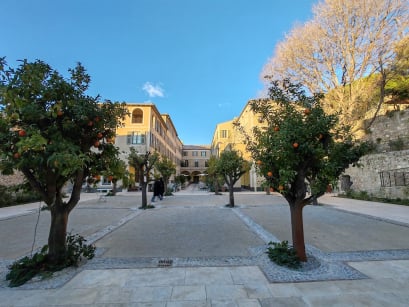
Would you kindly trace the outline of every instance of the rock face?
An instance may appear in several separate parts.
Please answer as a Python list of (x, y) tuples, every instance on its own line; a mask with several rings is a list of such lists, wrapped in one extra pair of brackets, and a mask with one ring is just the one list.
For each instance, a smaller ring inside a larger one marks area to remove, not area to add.
[(13, 175), (1, 175), (0, 173), (0, 186), (5, 186), (7, 187), (16, 185), (21, 184), (24, 182), (24, 176), (19, 172), (15, 172), (15, 174)]

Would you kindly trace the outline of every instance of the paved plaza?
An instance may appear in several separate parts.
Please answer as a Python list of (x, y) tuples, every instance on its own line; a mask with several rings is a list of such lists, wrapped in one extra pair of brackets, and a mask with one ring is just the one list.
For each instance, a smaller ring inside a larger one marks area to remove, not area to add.
[(0, 306), (241, 306), (407, 306), (409, 301), (409, 207), (343, 199), (327, 195), (319, 199), (320, 206), (307, 206), (304, 210), (304, 233), (309, 260), (301, 270), (290, 270), (276, 265), (270, 261), (265, 253), (269, 241), (291, 240), (290, 218), (288, 205), (280, 195), (251, 192), (235, 192), (236, 209), (225, 208), (229, 194), (218, 195), (200, 190), (193, 186), (155, 203), (155, 209), (140, 210), (141, 192), (123, 192), (114, 197), (99, 200), (99, 194), (83, 193), (80, 202), (70, 215), (68, 230), (72, 233), (79, 233), (97, 246), (96, 257), (77, 267), (55, 273), (53, 278), (32, 281), (18, 288), (8, 288), (5, 279), (8, 265), (17, 259), (46, 244), (50, 220), (49, 211), (40, 211), (41, 203), (0, 209)]

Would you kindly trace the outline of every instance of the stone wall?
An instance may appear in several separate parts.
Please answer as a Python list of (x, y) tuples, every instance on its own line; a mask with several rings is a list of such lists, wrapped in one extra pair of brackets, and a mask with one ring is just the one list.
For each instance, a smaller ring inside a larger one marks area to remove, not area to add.
[(383, 115), (378, 116), (370, 128), (371, 129), (365, 129), (371, 120), (372, 119), (367, 119), (358, 123), (356, 127), (356, 134), (358, 138), (373, 141), (377, 146), (377, 151), (380, 152), (396, 151), (398, 150), (409, 149), (409, 109), (398, 111), (400, 110), (387, 110), (383, 109)]
[(350, 167), (345, 171), (345, 175), (349, 175), (352, 182), (351, 189), (357, 191), (365, 191), (374, 196), (390, 198), (409, 198), (409, 150), (401, 150), (403, 151), (398, 151), (375, 154), (368, 155), (361, 158), (359, 162), (363, 167)]
[[(409, 198), (409, 109), (399, 111), (393, 111), (389, 110), (377, 118), (371, 127), (369, 132), (362, 136), (362, 139), (371, 140), (377, 145), (377, 153), (362, 157), (359, 162), (363, 167), (350, 167), (345, 172), (353, 183), (350, 189), (358, 191), (365, 191), (377, 197), (398, 198)], [(361, 123), (363, 127), (370, 121), (367, 120)]]
[(21, 184), (24, 182), (24, 176), (19, 172), (15, 172), (15, 174), (13, 175), (2, 175), (0, 172), (0, 186), (12, 186), (16, 185)]

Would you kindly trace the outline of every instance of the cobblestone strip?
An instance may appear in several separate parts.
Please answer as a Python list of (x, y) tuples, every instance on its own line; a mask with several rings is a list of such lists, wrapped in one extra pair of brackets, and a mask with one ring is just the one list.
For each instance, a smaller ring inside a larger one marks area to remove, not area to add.
[(272, 234), (266, 230), (260, 225), (256, 223), (250, 218), (246, 215), (241, 212), (238, 208), (233, 208), (232, 210), (241, 220), (267, 244), (270, 242), (279, 242), (279, 240)]

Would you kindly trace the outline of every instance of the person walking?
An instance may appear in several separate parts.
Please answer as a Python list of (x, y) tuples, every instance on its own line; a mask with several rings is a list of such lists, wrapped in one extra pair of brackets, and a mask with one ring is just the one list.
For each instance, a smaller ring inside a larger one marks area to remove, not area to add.
[(159, 197), (161, 200), (160, 193), (161, 189), (160, 187), (161, 183), (160, 185), (160, 180), (156, 179), (153, 186), (153, 195), (151, 201), (151, 202), (155, 202), (156, 197)]
[(164, 182), (162, 176), (159, 180), (159, 196), (160, 200), (162, 200), (164, 195), (165, 189), (165, 187)]

